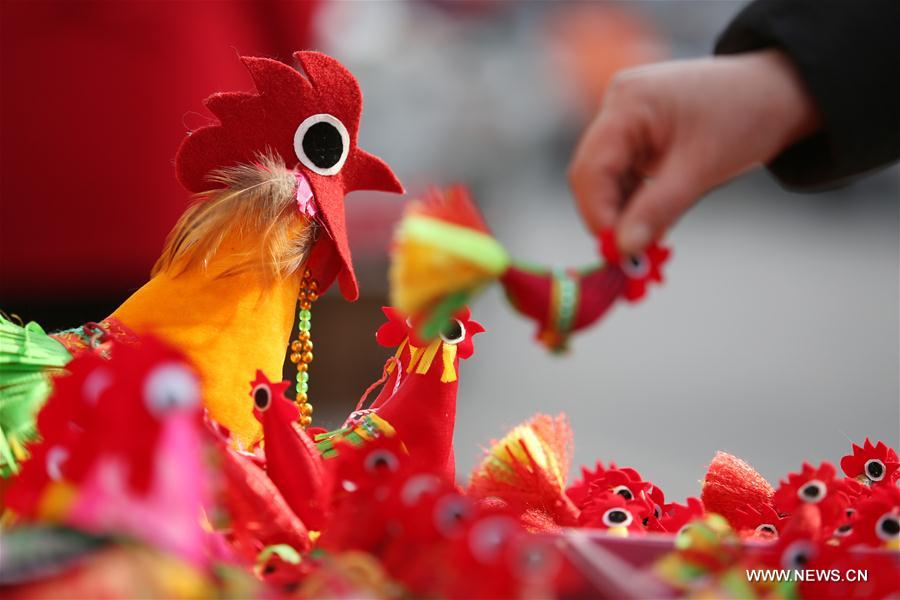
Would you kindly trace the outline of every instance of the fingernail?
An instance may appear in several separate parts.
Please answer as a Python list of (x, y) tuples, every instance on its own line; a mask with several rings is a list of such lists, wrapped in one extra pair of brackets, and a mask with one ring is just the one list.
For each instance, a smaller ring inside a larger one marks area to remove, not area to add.
[(649, 227), (642, 223), (629, 226), (622, 231), (618, 237), (618, 242), (622, 251), (630, 254), (640, 252), (651, 240), (651, 235)]

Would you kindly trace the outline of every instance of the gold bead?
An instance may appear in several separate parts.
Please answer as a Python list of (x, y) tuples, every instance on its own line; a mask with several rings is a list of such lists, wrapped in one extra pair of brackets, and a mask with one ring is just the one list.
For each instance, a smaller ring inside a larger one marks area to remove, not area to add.
[(300, 411), (301, 415), (307, 417), (313, 414), (313, 407), (310, 403), (305, 403), (300, 406)]
[(318, 295), (316, 291), (309, 291), (307, 295), (307, 297), (310, 302), (314, 302), (318, 299)]
[(309, 351), (308, 352), (304, 352), (301, 357), (302, 362), (307, 363), (307, 364), (312, 362), (314, 357), (313, 356), (313, 352)]
[(311, 352), (313, 349), (313, 342), (310, 340), (305, 340), (302, 344), (302, 351), (305, 352)]
[(301, 301), (307, 300), (308, 296), (306, 290), (301, 290), (297, 298)]
[(302, 354), (298, 352), (292, 352), (290, 355), (290, 359), (292, 363), (297, 364), (301, 362), (302, 358)]
[(310, 290), (314, 292), (318, 290), (318, 282), (315, 280), (311, 280), (308, 285), (309, 286), (305, 286)]
[(298, 405), (302, 405), (308, 403), (308, 394), (303, 392), (298, 392), (296, 396), (296, 401)]
[(297, 367), (297, 371), (300, 372), (304, 372), (308, 370), (309, 368), (309, 363), (300, 362), (299, 363), (295, 363)]
[(312, 274), (310, 269), (305, 269), (303, 277), (305, 278), (303, 279), (308, 279), (312, 277)]
[(293, 352), (297, 352), (301, 351), (303, 345), (302, 342), (304, 341), (302, 337), (301, 338), (292, 342), (290, 348)]
[(308, 427), (312, 422), (312, 418), (309, 416), (302, 416), (300, 422), (303, 427)]
[[(311, 336), (309, 331), (302, 331), (302, 330), (298, 332), (298, 340), (293, 343), (298, 345), (297, 351), (301, 345), (302, 347), (302, 342), (309, 340)], [(293, 346), (292, 344), (292, 349), (294, 349)]]
[(311, 304), (308, 300), (304, 300), (300, 302), (300, 308), (304, 310), (310, 310), (311, 308)]

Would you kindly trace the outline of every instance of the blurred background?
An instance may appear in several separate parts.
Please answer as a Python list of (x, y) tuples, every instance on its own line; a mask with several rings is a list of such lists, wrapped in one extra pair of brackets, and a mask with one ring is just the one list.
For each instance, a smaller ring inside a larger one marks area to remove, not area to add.
[[(620, 68), (667, 58), (708, 54), (716, 36), (744, 4), (740, 2), (275, 2), (4, 2), (0, 32), (0, 308), (53, 330), (103, 318), (145, 281), (166, 234), (190, 200), (174, 179), (173, 155), (185, 132), (209, 122), (200, 101), (214, 91), (251, 89), (237, 54), (264, 55), (285, 59), (296, 49), (318, 49), (338, 57), (358, 76), (366, 97), (359, 145), (389, 161), (413, 196), (431, 184), (467, 183), (499, 239), (520, 259), (559, 267), (591, 263), (596, 249), (574, 208), (564, 175), (568, 159), (611, 74)], [(456, 432), (459, 477), (463, 480), (489, 441), (536, 412), (569, 414), (575, 431), (575, 466), (599, 459), (636, 467), (675, 499), (696, 493), (707, 463), (719, 449), (742, 456), (773, 482), (806, 459), (834, 461), (867, 435), (897, 447), (900, 425), (900, 176), (896, 166), (841, 190), (815, 195), (788, 194), (763, 172), (752, 173), (712, 193), (672, 231), (668, 281), (639, 306), (618, 306), (598, 326), (575, 338), (569, 355), (553, 356), (531, 341), (533, 326), (510, 311), (496, 289), (476, 301), (472, 312), (489, 330), (476, 338), (476, 354), (463, 365)], [(388, 353), (373, 342), (386, 298), (387, 245), (406, 198), (356, 192), (346, 200), (351, 241), (363, 298), (351, 305), (332, 292), (316, 305), (316, 351), (310, 390), (319, 426), (336, 426), (377, 376)]]

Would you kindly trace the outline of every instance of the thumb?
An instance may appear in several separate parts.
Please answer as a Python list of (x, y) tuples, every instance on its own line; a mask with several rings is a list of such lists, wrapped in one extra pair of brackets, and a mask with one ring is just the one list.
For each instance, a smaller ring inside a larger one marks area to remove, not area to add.
[(657, 177), (644, 179), (632, 196), (624, 210), (617, 227), (617, 240), (621, 251), (627, 254), (638, 254), (651, 242), (659, 237), (689, 208), (701, 197), (702, 189), (695, 183), (697, 179), (686, 175), (686, 171), (681, 164), (668, 166), (661, 169)]

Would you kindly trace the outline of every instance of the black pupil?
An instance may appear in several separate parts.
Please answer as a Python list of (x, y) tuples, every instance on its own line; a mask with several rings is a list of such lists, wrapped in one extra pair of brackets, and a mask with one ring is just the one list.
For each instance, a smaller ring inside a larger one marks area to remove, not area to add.
[(882, 464), (878, 462), (870, 462), (867, 467), (868, 474), (873, 478), (880, 478), (884, 472), (884, 468)]
[(850, 531), (852, 527), (851, 525), (847, 524), (841, 526), (836, 530), (840, 533), (845, 533)]
[(635, 269), (640, 268), (643, 264), (643, 260), (641, 256), (629, 256), (628, 259), (630, 265)]
[(633, 496), (631, 492), (627, 489), (622, 489), (617, 492), (620, 496), (621, 496), (628, 500), (634, 499), (633, 498)]
[(762, 531), (770, 533), (775, 533), (775, 528), (769, 525), (763, 525), (761, 529)]
[(900, 532), (900, 520), (894, 519), (885, 519), (882, 523), (881, 528), (884, 533), (893, 536), (897, 536)]
[(268, 406), (269, 402), (269, 391), (264, 388), (258, 388), (254, 393), (254, 401), (257, 407), (264, 409)]
[(795, 560), (795, 564), (800, 565), (800, 566), (804, 565), (808, 562), (808, 558), (805, 553), (801, 553), (796, 554)]
[(339, 131), (334, 125), (324, 122), (320, 122), (311, 126), (304, 135), (302, 144), (303, 150), (309, 160), (319, 168), (326, 169), (335, 165), (340, 159), (343, 152), (343, 142)]
[(388, 459), (384, 456), (377, 456), (373, 461), (373, 467), (376, 469), (383, 469), (388, 467), (389, 463)]
[(624, 511), (618, 510), (614, 510), (609, 513), (608, 518), (609, 521), (615, 523), (624, 523), (627, 519), (627, 515)]
[(803, 489), (803, 495), (810, 498), (816, 498), (819, 496), (820, 492), (819, 488), (814, 485), (809, 485)]
[(458, 340), (462, 335), (462, 329), (461, 325), (459, 321), (453, 318), (447, 325), (444, 329), (442, 333), (445, 339), (449, 340), (454, 341)]

